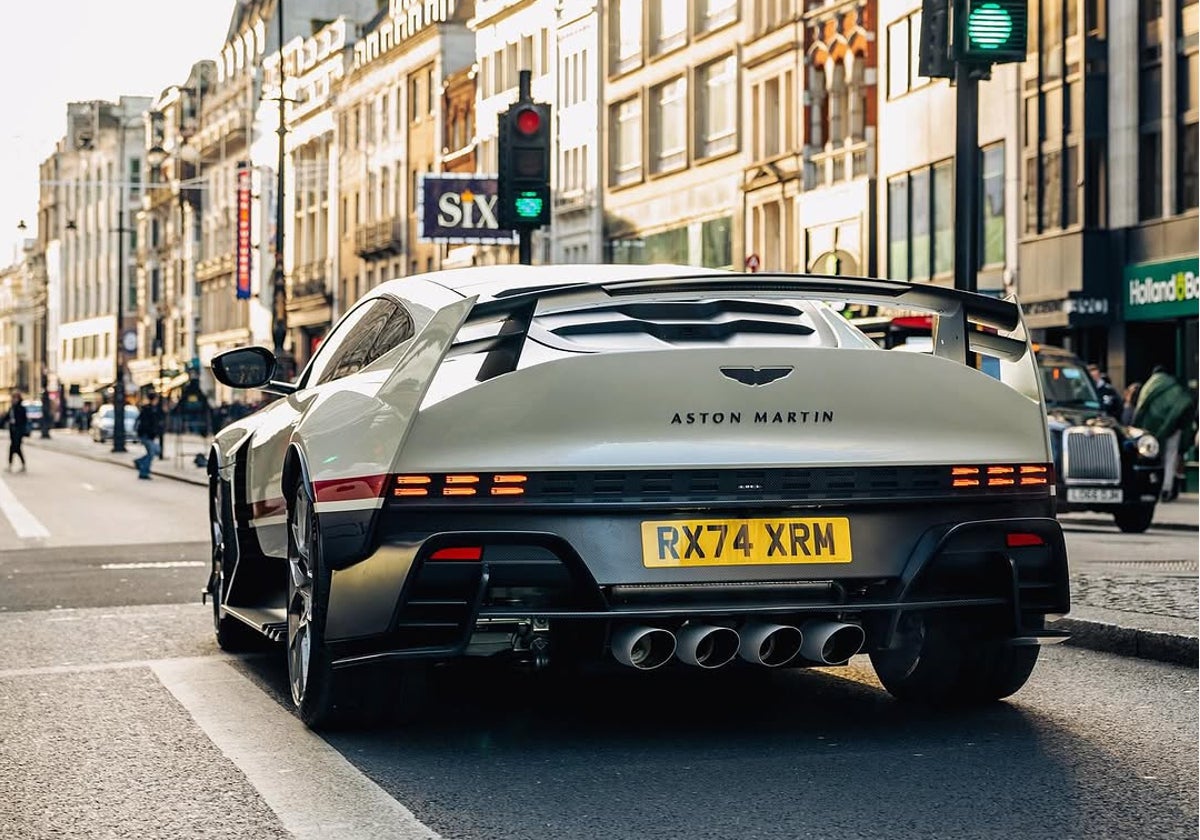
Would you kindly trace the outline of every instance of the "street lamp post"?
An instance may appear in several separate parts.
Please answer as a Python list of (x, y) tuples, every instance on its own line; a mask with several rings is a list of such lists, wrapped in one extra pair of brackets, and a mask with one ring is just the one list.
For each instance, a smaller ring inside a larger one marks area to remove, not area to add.
[(284, 0), (278, 0), (276, 7), (279, 59), (278, 126), (277, 131), (278, 143), (276, 183), (275, 231), (274, 243), (275, 259), (272, 274), (272, 334), (275, 354), (281, 377), (291, 378), (291, 359), (285, 357), (285, 341), (288, 330), (286, 279), (284, 265), (284, 183), (286, 115), (284, 44)]

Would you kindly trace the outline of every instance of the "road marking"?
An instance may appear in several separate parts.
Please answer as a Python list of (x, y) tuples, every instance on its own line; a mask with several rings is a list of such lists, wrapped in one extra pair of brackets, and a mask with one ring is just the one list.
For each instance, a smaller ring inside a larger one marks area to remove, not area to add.
[(153, 664), (152, 670), (167, 689), (176, 697), (212, 742), (243, 772), (288, 831), (298, 840), (334, 837), (351, 837), (366, 840), (435, 840), (439, 837), (373, 781), (352, 765), (347, 759), (225, 662), (209, 660), (175, 660)]
[(161, 561), (157, 562), (143, 562), (111, 563), (103, 564), (99, 567), (104, 570), (126, 570), (149, 569), (190, 568), (207, 566), (208, 562), (200, 561)]
[(50, 536), (49, 532), (40, 522), (15, 496), (4, 480), (0, 478), (0, 510), (10, 522), (18, 537), (24, 539), (46, 539)]

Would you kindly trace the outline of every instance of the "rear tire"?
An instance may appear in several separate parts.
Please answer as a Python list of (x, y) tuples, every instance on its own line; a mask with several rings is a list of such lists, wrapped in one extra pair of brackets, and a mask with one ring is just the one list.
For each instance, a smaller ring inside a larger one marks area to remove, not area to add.
[(1155, 506), (1154, 504), (1140, 504), (1138, 505), (1126, 505), (1119, 508), (1113, 514), (1117, 526), (1123, 533), (1142, 533), (1146, 531), (1152, 522)]
[(871, 652), (870, 657), (880, 681), (888, 692), (901, 701), (937, 706), (965, 706), (986, 704), (1010, 696), (1019, 690), (1029, 678), (1038, 658), (1039, 646), (1012, 646), (999, 635), (968, 620), (908, 613), (901, 619), (896, 648), (889, 650)]

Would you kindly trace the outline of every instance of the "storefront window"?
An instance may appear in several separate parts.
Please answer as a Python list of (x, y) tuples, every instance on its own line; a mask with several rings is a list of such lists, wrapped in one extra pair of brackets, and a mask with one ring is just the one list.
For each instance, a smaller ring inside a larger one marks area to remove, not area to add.
[(728, 268), (732, 266), (732, 217), (723, 217), (704, 222), (701, 227), (702, 259), (701, 263), (704, 267), (719, 268)]
[(946, 161), (933, 167), (933, 202), (932, 206), (934, 230), (933, 243), (934, 250), (933, 257), (935, 275), (948, 274), (953, 270), (954, 240), (953, 161)]
[(907, 174), (888, 180), (888, 274), (891, 279), (905, 280), (909, 278), (908, 250), (908, 176)]
[(916, 280), (927, 280), (930, 274), (931, 241), (930, 178), (930, 170), (925, 169), (912, 172), (910, 186), (911, 213), (911, 277)]

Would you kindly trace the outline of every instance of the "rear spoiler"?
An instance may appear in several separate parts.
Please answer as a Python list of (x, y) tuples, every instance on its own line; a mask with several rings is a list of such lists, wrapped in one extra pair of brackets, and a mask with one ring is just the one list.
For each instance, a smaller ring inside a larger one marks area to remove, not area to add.
[(839, 300), (926, 311), (939, 316), (934, 331), (934, 355), (967, 364), (969, 352), (982, 352), (1016, 362), (1026, 353), (1026, 342), (1001, 335), (991, 330), (1013, 331), (1022, 321), (1017, 302), (949, 288), (890, 280), (824, 275), (706, 273), (658, 278), (576, 283), (517, 290), (475, 304), (462, 324), (464, 328), (503, 320), (496, 335), (454, 341), (446, 358), (467, 354), (489, 352), (478, 374), (479, 382), (515, 369), (536, 315), (602, 308), (639, 299), (663, 300), (718, 297)]

